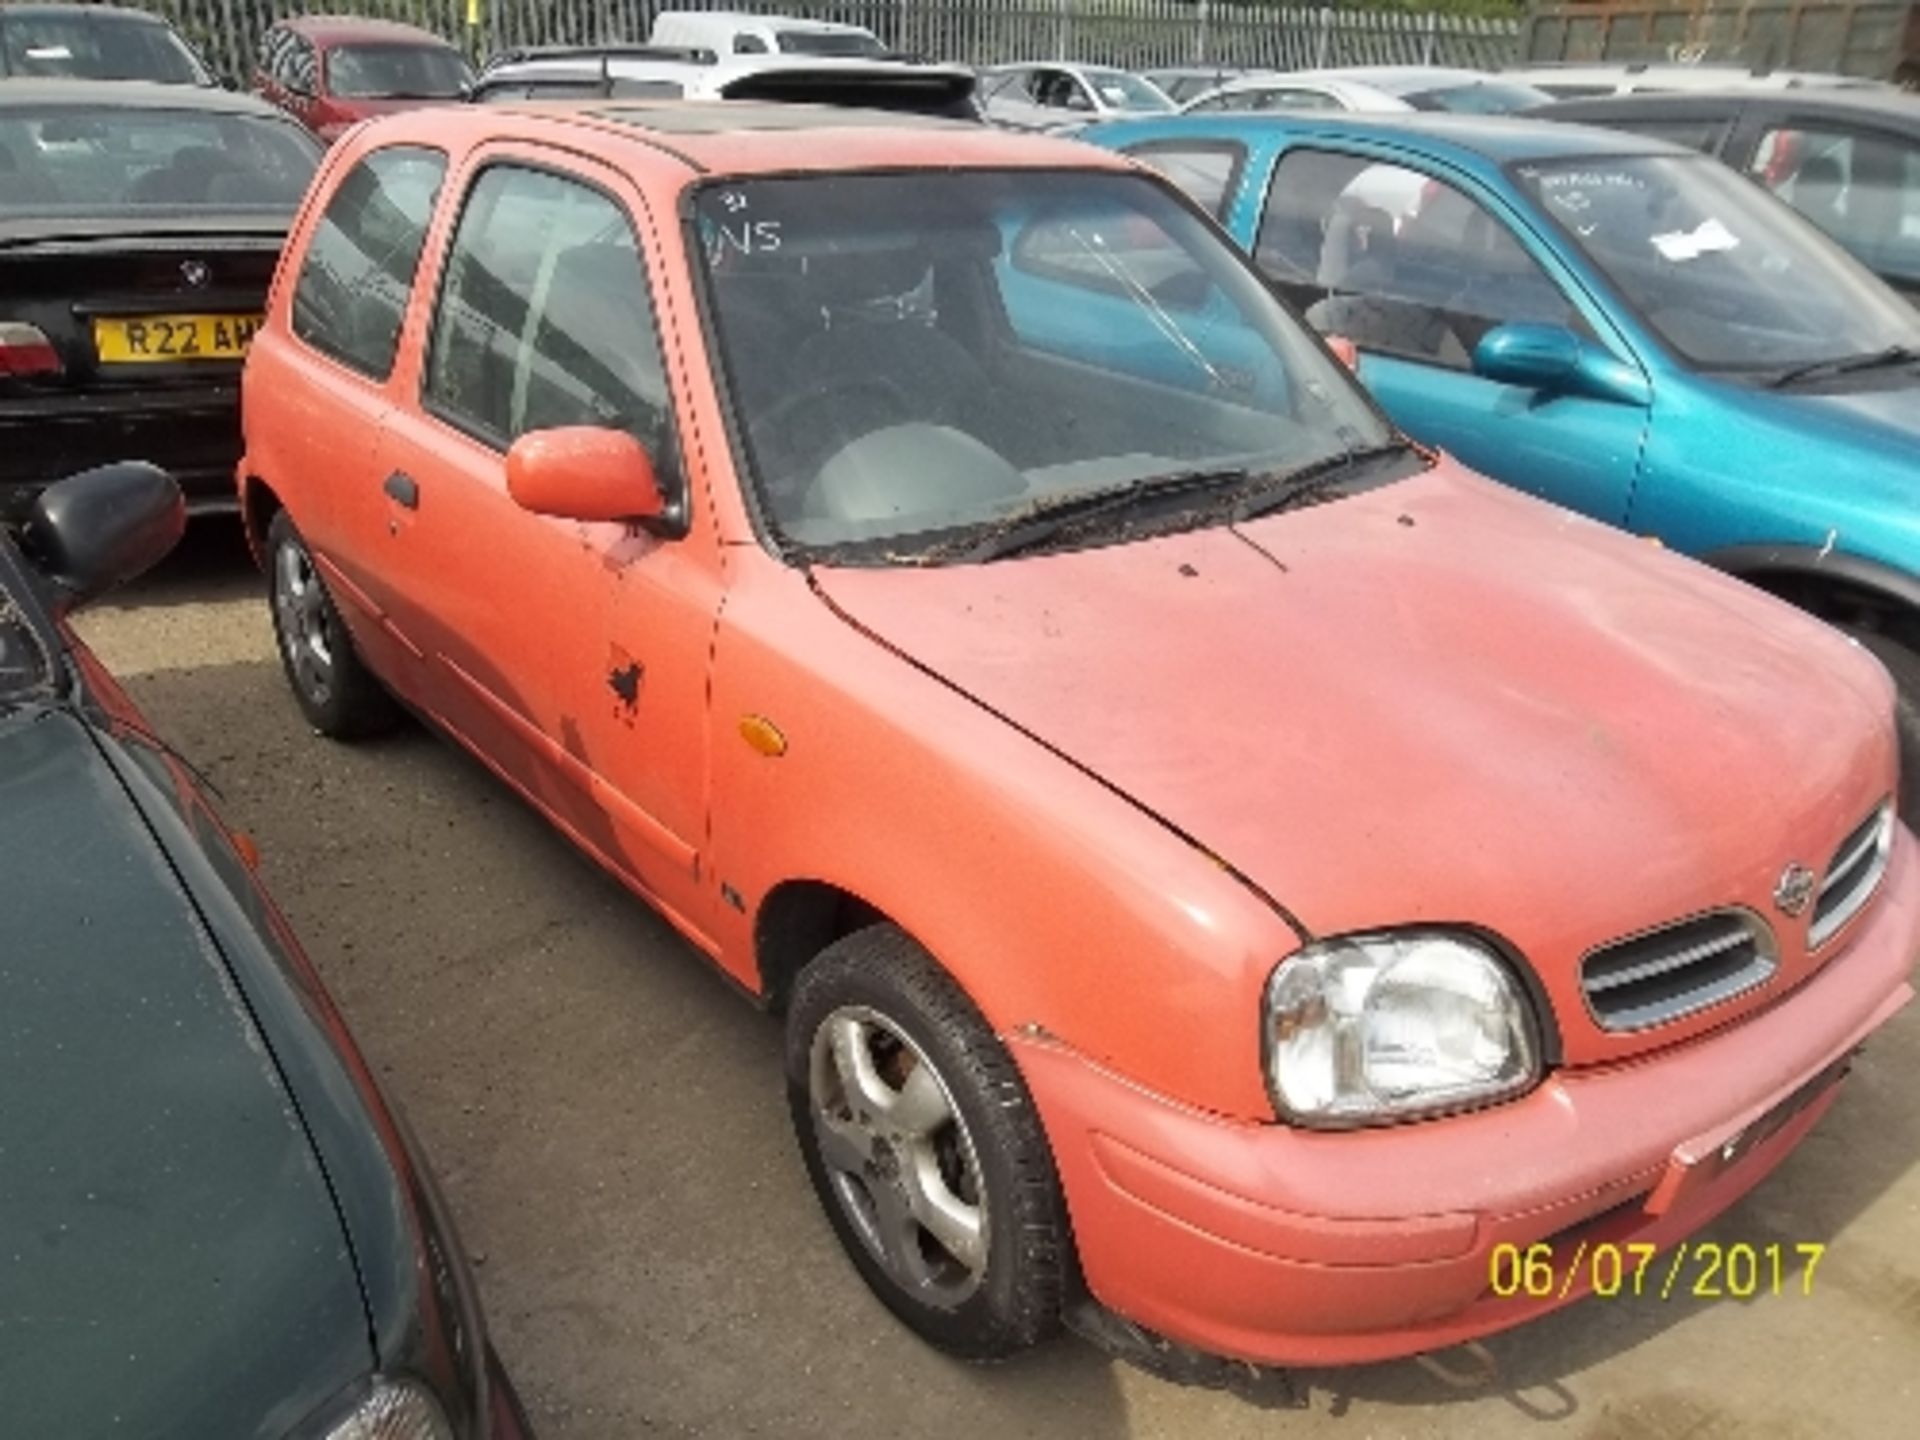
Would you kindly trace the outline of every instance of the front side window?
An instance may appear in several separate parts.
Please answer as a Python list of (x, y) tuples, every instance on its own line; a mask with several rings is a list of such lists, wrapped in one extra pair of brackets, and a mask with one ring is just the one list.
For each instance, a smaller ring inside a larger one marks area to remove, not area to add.
[(634, 230), (624, 210), (598, 189), (547, 172), (502, 165), (487, 168), (470, 189), (448, 256), (431, 342), (424, 393), (428, 408), (500, 450), (528, 431), (568, 426), (610, 427), (632, 433), (659, 462), (666, 456), (668, 397), (649, 289)]
[(460, 96), (473, 78), (464, 61), (453, 49), (441, 46), (390, 44), (357, 44), (331, 48), (326, 55), (327, 92), (339, 98), (394, 99), (448, 99)]
[(314, 138), (284, 116), (231, 113), (199, 109), (19, 105), (0, 107), (0, 209), (63, 216), (180, 217), (196, 212), (291, 216), (317, 169), (320, 153)]
[(1766, 133), (1757, 149), (1749, 171), (1770, 190), (1876, 270), (1920, 278), (1920, 142), (1868, 131), (1808, 128), (1781, 128)]
[(1235, 142), (1147, 142), (1129, 149), (1126, 153), (1158, 170), (1217, 218), (1223, 218), (1236, 190), (1245, 155), (1244, 148)]
[(1755, 374), (1878, 353), (1897, 346), (1920, 348), (1920, 315), (1845, 253), (1737, 173), (1704, 156), (1641, 156), (1533, 161), (1513, 171), (1521, 186), (1674, 351), (1703, 370)]
[(360, 160), (334, 190), (307, 246), (292, 301), (292, 328), (299, 339), (372, 378), (384, 378), (390, 371), (427, 228), (445, 172), (447, 158), (440, 152), (417, 147), (395, 146), (375, 151)]
[(1565, 295), (1523, 248), (1507, 225), (1457, 188), (1420, 172), (1355, 156), (1299, 149), (1283, 157), (1272, 178), (1256, 244), (1256, 260), (1323, 333), (1342, 335), (1363, 348), (1462, 370), (1469, 368), (1474, 348), (1487, 331), (1504, 323), (1527, 322), (1573, 327), (1580, 322)]
[(1167, 113), (1175, 108), (1170, 100), (1152, 84), (1126, 71), (1107, 69), (1089, 69), (1085, 73), (1086, 82), (1099, 98), (1100, 109), (1138, 113)]
[(1271, 474), (1390, 444), (1392, 434), (1343, 370), (1308, 339), (1226, 241), (1158, 182), (1140, 175), (1032, 171), (811, 176), (711, 182), (697, 192), (693, 229), (704, 269), (710, 318), (747, 475), (775, 538), (805, 548), (857, 551), (883, 564), (927, 553), (1036, 507), (1199, 472)]

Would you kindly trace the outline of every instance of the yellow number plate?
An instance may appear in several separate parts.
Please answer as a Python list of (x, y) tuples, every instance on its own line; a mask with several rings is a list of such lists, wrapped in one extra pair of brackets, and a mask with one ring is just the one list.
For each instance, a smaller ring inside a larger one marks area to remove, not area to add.
[(232, 359), (243, 358), (249, 341), (263, 322), (259, 315), (156, 315), (136, 317), (101, 317), (92, 321), (99, 360), (104, 364)]

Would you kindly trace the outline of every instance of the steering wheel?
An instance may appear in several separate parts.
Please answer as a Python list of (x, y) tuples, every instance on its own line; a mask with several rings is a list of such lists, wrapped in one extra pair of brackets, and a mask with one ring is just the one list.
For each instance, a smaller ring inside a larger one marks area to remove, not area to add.
[[(912, 402), (901, 387), (883, 377), (831, 374), (807, 383), (771, 405), (748, 423), (749, 437), (761, 461), (762, 480), (784, 500), (797, 504), (826, 458), (864, 434), (915, 418)], [(801, 416), (808, 407), (817, 407), (817, 414)], [(841, 396), (841, 404), (828, 403)]]

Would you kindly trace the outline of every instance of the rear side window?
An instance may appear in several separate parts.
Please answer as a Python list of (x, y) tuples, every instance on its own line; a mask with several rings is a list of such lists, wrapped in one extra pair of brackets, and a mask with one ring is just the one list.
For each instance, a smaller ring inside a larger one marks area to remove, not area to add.
[(1605, 117), (1589, 122), (1634, 134), (1663, 140), (1710, 154), (1717, 151), (1728, 124), (1725, 118), (1704, 118), (1672, 117), (1650, 118), (1631, 117), (1619, 119)]
[(449, 253), (434, 328), (423, 396), (429, 410), (501, 450), (527, 431), (580, 424), (625, 430), (644, 443), (658, 462), (665, 454), (668, 396), (656, 326), (636, 234), (624, 210), (598, 189), (548, 172), (503, 165), (486, 169), (471, 188)]
[(375, 151), (360, 160), (333, 192), (307, 246), (292, 302), (292, 330), (302, 341), (372, 378), (383, 379), (392, 368), (402, 321), (430, 220), (446, 170), (446, 156), (422, 147), (395, 146)]
[(1150, 142), (1128, 149), (1126, 153), (1159, 171), (1218, 219), (1224, 217), (1228, 205), (1236, 192), (1245, 154), (1243, 147), (1233, 142), (1182, 142)]

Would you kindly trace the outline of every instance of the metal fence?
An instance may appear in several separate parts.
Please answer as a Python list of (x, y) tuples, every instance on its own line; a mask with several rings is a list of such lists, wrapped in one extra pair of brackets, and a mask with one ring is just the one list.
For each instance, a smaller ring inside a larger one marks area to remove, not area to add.
[(408, 21), (447, 37), (477, 60), (508, 46), (644, 40), (659, 8), (748, 10), (842, 21), (865, 26), (898, 50), (979, 65), (1033, 59), (1067, 59), (1135, 66), (1198, 64), (1288, 69), (1359, 63), (1438, 63), (1490, 68), (1512, 58), (1520, 27), (1512, 20), (1429, 13), (1227, 4), (1212, 0), (710, 0), (476, 0), (180, 0), (131, 0), (169, 17), (221, 74), (241, 81), (249, 75), (260, 34), (275, 20), (291, 14), (350, 12)]

